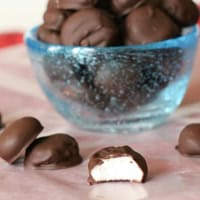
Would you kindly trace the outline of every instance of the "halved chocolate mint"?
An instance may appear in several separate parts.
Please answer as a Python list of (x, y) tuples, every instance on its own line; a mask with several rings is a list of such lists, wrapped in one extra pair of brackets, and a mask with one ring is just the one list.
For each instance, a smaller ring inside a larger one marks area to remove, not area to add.
[(90, 159), (88, 164), (89, 174), (88, 182), (92, 185), (92, 184), (104, 182), (117, 182), (121, 181), (138, 182), (145, 182), (147, 177), (148, 171), (147, 163), (142, 155), (132, 149), (128, 146), (121, 146), (117, 147), (107, 147), (95, 153)]
[(45, 170), (53, 170), (65, 168), (74, 166), (80, 164), (82, 160), (82, 158), (79, 153), (79, 151), (78, 144), (74, 138), (68, 135), (64, 134), (55, 134), (50, 136), (37, 139), (28, 147), (25, 156), (25, 161), (24, 163), (26, 168)]

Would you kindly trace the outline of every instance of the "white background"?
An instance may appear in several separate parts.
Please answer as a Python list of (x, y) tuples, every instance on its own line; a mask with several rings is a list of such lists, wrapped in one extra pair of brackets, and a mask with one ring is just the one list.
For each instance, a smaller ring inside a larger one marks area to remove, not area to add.
[(42, 22), (42, 16), (45, 9), (47, 0), (0, 0), (0, 31), (11, 30), (25, 30), (37, 24)]

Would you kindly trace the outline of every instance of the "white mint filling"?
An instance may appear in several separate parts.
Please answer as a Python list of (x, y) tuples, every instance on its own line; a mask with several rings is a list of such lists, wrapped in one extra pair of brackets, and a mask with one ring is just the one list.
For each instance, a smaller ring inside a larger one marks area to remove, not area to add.
[(119, 157), (107, 159), (102, 159), (103, 163), (100, 165), (95, 166), (91, 171), (91, 174), (94, 180), (98, 182), (99, 181), (106, 181), (125, 180), (136, 181), (141, 182), (143, 177), (143, 173), (139, 166), (138, 165), (133, 159), (131, 156), (122, 156), (124, 157)]

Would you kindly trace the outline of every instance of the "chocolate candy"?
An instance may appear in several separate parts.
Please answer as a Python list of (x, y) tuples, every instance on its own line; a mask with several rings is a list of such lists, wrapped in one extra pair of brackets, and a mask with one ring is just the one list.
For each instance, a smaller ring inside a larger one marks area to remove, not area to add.
[[(60, 53), (44, 57), (43, 62), (46, 75), (49, 79), (53, 87), (57, 88), (59, 84), (59, 96), (62, 96), (70, 101), (76, 102), (80, 105), (88, 106), (92, 110), (101, 111), (101, 117), (103, 113), (108, 118), (124, 114), (133, 110), (154, 98), (159, 94), (160, 90), (167, 86), (171, 80), (175, 79), (180, 70), (182, 63), (183, 50), (177, 48), (150, 50), (137, 51), (128, 49), (129, 50), (120, 50), (115, 54), (109, 54), (109, 60), (115, 62), (108, 66), (108, 62), (104, 54), (91, 56), (91, 54), (87, 59), (87, 52), (79, 52), (77, 60), (84, 63), (74, 62), (72, 57), (67, 58), (62, 52)], [(123, 57), (117, 56), (123, 54)]]
[(59, 31), (63, 23), (65, 18), (64, 14), (61, 10), (55, 9), (47, 9), (44, 14), (43, 16), (44, 22), (44, 28), (48, 29), (53, 30)]
[[(104, 94), (104, 99), (109, 99), (109, 103), (105, 106), (109, 109), (111, 113), (118, 114), (126, 112), (127, 110), (131, 111), (130, 110), (134, 109), (135, 105), (137, 105), (143, 101), (140, 92), (137, 90), (136, 85), (137, 87), (138, 74), (137, 70), (133, 67), (132, 68), (132, 63), (129, 60), (125, 61), (123, 66), (118, 66), (116, 65), (108, 67), (105, 65), (100, 67), (94, 79), (94, 84), (97, 88), (101, 89), (103, 94)], [(116, 62), (117, 64), (117, 60), (115, 60)]]
[(120, 0), (111, 0), (111, 8), (116, 14), (120, 16), (128, 14), (131, 10), (140, 6), (147, 1), (145, 0), (122, 0), (124, 1)]
[(200, 124), (189, 124), (182, 130), (179, 137), (177, 149), (181, 154), (193, 156), (194, 155), (200, 155)]
[(0, 136), (0, 157), (7, 161), (7, 162), (12, 163), (20, 157), (23, 152), (27, 147), (38, 135), (42, 130), (43, 128), (40, 122), (36, 119), (32, 117), (25, 117), (15, 121), (7, 127), (4, 130)]
[[(103, 95), (100, 99), (104, 99), (104, 105), (106, 106), (106, 110), (111, 112), (110, 114), (118, 115), (126, 113), (131, 112), (139, 106), (150, 101), (151, 99), (155, 98), (163, 88), (167, 86), (170, 81), (176, 78), (176, 76), (180, 70), (182, 65), (182, 61), (183, 51), (178, 48), (167, 48), (169, 49), (149, 50), (137, 51), (123, 50), (123, 57), (109, 55), (109, 60), (115, 60), (115, 64), (107, 66), (105, 59), (101, 59), (101, 65), (97, 69), (96, 74), (94, 77), (94, 84), (96, 88), (99, 88)], [(122, 54), (119, 50), (118, 54), (121, 55)]]
[(61, 32), (61, 40), (62, 44), (67, 45), (73, 45), (78, 46), (76, 45), (87, 46), (97, 46), (101, 47), (115, 44), (117, 40), (118, 32), (117, 26), (111, 16), (104, 11), (93, 8), (89, 8), (91, 9), (85, 9), (78, 11), (69, 17), (65, 22), (62, 27)]
[(96, 4), (97, 0), (50, 0), (48, 3), (48, 7), (52, 7), (60, 9), (74, 10), (78, 10), (92, 7)]
[(65, 168), (70, 167), (77, 165), (81, 163), (82, 159), (79, 153), (79, 149), (76, 140), (72, 137), (68, 135), (64, 134), (57, 134), (50, 136), (46, 137), (42, 137), (34, 141), (28, 148), (25, 155), (25, 161), (24, 163), (26, 168), (45, 170), (53, 170)]
[(178, 36), (181, 32), (180, 28), (164, 13), (159, 9), (152, 5), (147, 5), (149, 4), (146, 5), (133, 10), (127, 17), (125, 23), (126, 33), (125, 40), (125, 44), (129, 45), (136, 44), (143, 44), (164, 40)]
[[(43, 60), (44, 69), (47, 76), (50, 81), (54, 87), (60, 86), (59, 90), (61, 91), (59, 95), (63, 96), (65, 98), (67, 97), (71, 101), (81, 103), (81, 105), (89, 105), (94, 108), (99, 108), (104, 109), (105, 105), (101, 91), (94, 86), (93, 83), (94, 76), (96, 72), (95, 68), (96, 66), (88, 64), (82, 64), (77, 62), (73, 63), (73, 58), (66, 59), (63, 54), (54, 54), (56, 55), (45, 56)], [(59, 59), (59, 62), (56, 61)]]
[(60, 44), (60, 36), (59, 32), (52, 30), (47, 29), (42, 25), (41, 25), (38, 30), (37, 32), (38, 38), (42, 41), (53, 44)]
[(183, 1), (179, 0), (109, 0), (49, 0), (47, 9), (44, 15), (44, 23), (43, 28), (40, 28), (38, 32), (38, 38), (45, 42), (56, 44), (75, 46), (94, 46), (101, 47), (117, 45), (123, 45), (143, 44), (160, 41), (176, 37), (181, 35), (181, 27), (188, 26), (196, 24), (199, 16), (198, 8), (192, 0), (187, 0)]
[(90, 159), (88, 164), (89, 174), (88, 182), (91, 184), (99, 183), (104, 182), (131, 181), (129, 182), (145, 182), (147, 177), (148, 171), (147, 163), (146, 162), (143, 156), (137, 152), (133, 150), (128, 146), (122, 146), (118, 147), (108, 147), (101, 150), (95, 153)]
[(160, 0), (159, 6), (170, 16), (179, 24), (182, 26), (189, 26), (194, 24), (197, 23), (199, 16), (199, 11), (197, 5), (191, 0)]

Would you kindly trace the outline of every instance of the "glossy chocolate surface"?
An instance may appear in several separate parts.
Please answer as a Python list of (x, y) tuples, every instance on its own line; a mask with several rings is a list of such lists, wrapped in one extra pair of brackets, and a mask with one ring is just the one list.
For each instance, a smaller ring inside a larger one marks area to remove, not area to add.
[(114, 21), (110, 15), (107, 12), (93, 8), (89, 8), (91, 9), (87, 9), (81, 10), (75, 13), (68, 18), (63, 25), (62, 29), (61, 30), (61, 40), (62, 44), (66, 45), (83, 46), (101, 46), (101, 47), (115, 44), (118, 34), (118, 30), (116, 25)]
[(193, 156), (194, 155), (200, 155), (200, 124), (188, 124), (181, 132), (178, 141), (178, 146), (176, 147), (177, 149), (181, 154)]
[(41, 25), (38, 30), (37, 32), (38, 38), (44, 42), (50, 43), (53, 44), (60, 44), (60, 33), (58, 31), (50, 30), (46, 28), (42, 25)]
[(26, 168), (34, 169), (47, 170), (53, 170), (66, 168), (71, 167), (77, 165), (81, 163), (82, 159), (79, 153), (79, 149), (78, 144), (74, 138), (68, 135), (64, 134), (56, 134), (46, 137), (42, 137), (38, 139), (35, 140), (28, 148), (25, 155), (25, 161), (24, 163)]
[(88, 182), (91, 184), (93, 184), (96, 182), (93, 178), (91, 174), (92, 169), (96, 166), (98, 165), (102, 165), (104, 159), (109, 159), (116, 158), (124, 156), (128, 156), (132, 157), (135, 162), (136, 162), (143, 172), (143, 177), (142, 182), (145, 182), (147, 177), (148, 171), (148, 167), (145, 158), (140, 154), (128, 146), (121, 146), (117, 147), (111, 146), (102, 149), (93, 154), (90, 159), (88, 164), (89, 174)]
[(63, 13), (61, 10), (57, 9), (47, 9), (44, 14), (43, 16), (44, 22), (44, 26), (46, 29), (55, 30), (59, 31), (65, 19), (64, 11)]
[(48, 3), (48, 7), (52, 7), (60, 9), (74, 10), (78, 10), (92, 7), (96, 4), (97, 0), (50, 0)]
[(171, 20), (169, 16), (168, 16), (158, 8), (152, 5), (146, 5), (133, 10), (127, 17), (125, 23), (126, 34), (125, 39), (125, 44), (129, 45), (136, 44), (144, 44), (164, 40), (178, 36), (181, 34), (181, 29)]
[(172, 17), (172, 19), (182, 26), (189, 26), (194, 24), (198, 21), (199, 15), (199, 11), (197, 5), (191, 0), (160, 0), (159, 6), (170, 16)]
[(111, 8), (117, 15), (121, 16), (129, 14), (133, 9), (139, 7), (147, 1), (145, 0), (122, 0), (124, 1), (120, 0), (111, 0)]
[(0, 157), (2, 157), (2, 158), (10, 163), (14, 162), (14, 161), (20, 157), (22, 153), (25, 149), (39, 134), (42, 130), (43, 128), (40, 122), (36, 119), (32, 117), (25, 117), (15, 121), (6, 127), (0, 136)]
[(103, 47), (121, 45), (126, 45), (143, 44), (161, 41), (168, 39), (177, 37), (181, 35), (181, 29), (186, 26), (190, 26), (197, 23), (199, 15), (198, 6), (191, 0), (132, 0), (81, 0), (49, 0), (44, 16), (43, 28), (38, 29), (38, 38), (45, 42), (73, 46), (90, 46)]

